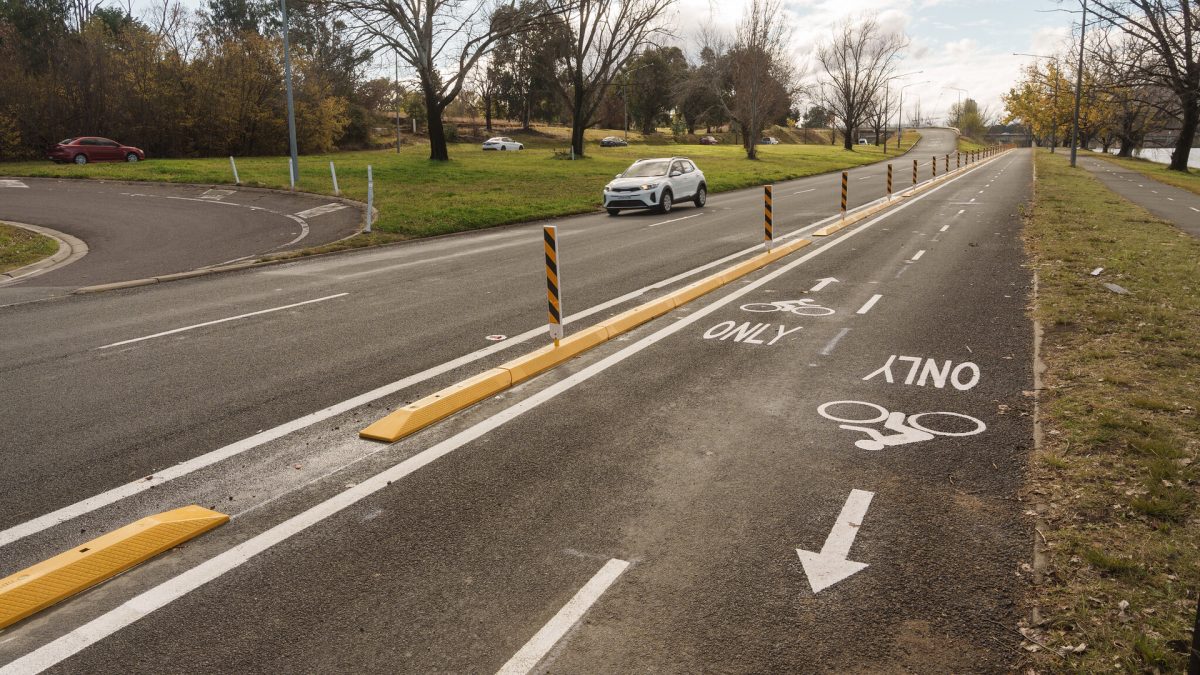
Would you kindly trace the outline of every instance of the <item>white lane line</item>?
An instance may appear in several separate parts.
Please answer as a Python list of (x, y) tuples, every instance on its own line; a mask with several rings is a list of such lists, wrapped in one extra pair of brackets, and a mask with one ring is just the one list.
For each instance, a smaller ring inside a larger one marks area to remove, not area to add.
[(955, 215), (956, 217), (965, 213), (965, 209), (960, 209)]
[(820, 354), (826, 356), (830, 355), (842, 338), (850, 331), (850, 327), (844, 327), (821, 349)]
[(1195, 211), (1200, 212), (1200, 208), (1192, 207), (1188, 207), (1192, 210)]
[(1175, 201), (1174, 198), (1167, 197), (1166, 199), (1169, 201)]
[(24, 188), (28, 189), (28, 185), (19, 180), (11, 179), (0, 179), (0, 188)]
[(978, 190), (978, 194), (983, 194), (984, 190), (980, 190), (979, 192)]
[(882, 295), (876, 294), (871, 297), (856, 313), (860, 315), (865, 314), (881, 299)]
[(304, 219), (307, 219), (348, 208), (347, 205), (339, 203), (331, 203), (298, 212), (294, 215)]
[(914, 262), (918, 260), (925, 254), (926, 250), (919, 250), (910, 260)]
[(858, 180), (867, 180), (873, 177), (874, 176), (865, 176), (858, 178)]
[(308, 236), (309, 232), (309, 227), (306, 221), (299, 215), (284, 214), (289, 218), (300, 224), (301, 228), (301, 233), (292, 240), (275, 248), (281, 248), (293, 245)]
[(969, 200), (969, 203), (974, 203), (976, 200), (976, 198), (971, 198), (973, 199)]
[(547, 623), (507, 662), (497, 671), (497, 675), (524, 675), (532, 671), (537, 665), (562, 638), (583, 616), (628, 567), (629, 562), (617, 559), (610, 559)]
[(649, 227), (654, 227), (660, 225), (677, 222), (691, 218), (697, 217), (703, 215), (703, 213), (699, 213), (691, 215), (682, 217), (660, 222), (649, 225)]
[(337, 294), (273, 308), (243, 314), (174, 329), (150, 335), (121, 341), (95, 348), (104, 349), (143, 341), (187, 331), (203, 327), (224, 323), (241, 319), (275, 312), (324, 301), (349, 295), (348, 291)]
[(807, 192), (811, 192), (816, 190), (816, 188), (811, 188), (813, 189), (809, 189), (797, 191), (792, 193), (793, 195), (807, 193)]
[[(968, 174), (962, 174), (850, 230), (841, 236), (644, 338), (449, 438), (265, 531), (139, 595), (110, 611), (0, 668), (0, 675), (14, 675), (44, 671), (225, 573), (292, 536), (332, 516), (498, 427), (719, 310), (882, 221), (938, 192)], [(535, 331), (544, 335), (544, 326)]]
[(1158, 191), (1156, 190), (1151, 190), (1152, 194), (1158, 194)]
[(940, 228), (939, 232), (945, 232), (949, 229), (949, 225), (947, 224), (948, 225), (944, 225)]

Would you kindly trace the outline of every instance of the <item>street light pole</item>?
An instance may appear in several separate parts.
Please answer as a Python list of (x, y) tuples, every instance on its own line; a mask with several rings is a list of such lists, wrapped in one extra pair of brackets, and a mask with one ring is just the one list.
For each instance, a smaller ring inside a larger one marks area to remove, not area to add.
[[(898, 112), (898, 132), (897, 149), (899, 150), (901, 147), (903, 127), (903, 92), (905, 88), (916, 85), (929, 83), (929, 79), (921, 82), (911, 83), (902, 86), (899, 91)], [(914, 73), (909, 74), (917, 74), (924, 71), (917, 71)]]
[(296, 134), (291, 70), (286, 0), (280, 0), (282, 23), (285, 69), (286, 98), (290, 156), (293, 180), (298, 182), (299, 176), (298, 158)]
[(1076, 163), (1078, 139), (1083, 67), (1085, 43), (1084, 41), (1087, 21), (1087, 0), (1083, 0), (1081, 22), (1081, 32), (1074, 109), (1070, 166), (1075, 167)]

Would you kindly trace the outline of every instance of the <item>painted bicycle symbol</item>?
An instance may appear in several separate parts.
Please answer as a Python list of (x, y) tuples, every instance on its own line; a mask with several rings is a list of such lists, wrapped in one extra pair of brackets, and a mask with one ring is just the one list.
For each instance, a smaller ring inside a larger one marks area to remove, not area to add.
[[(902, 412), (891, 412), (879, 405), (867, 402), (846, 400), (828, 402), (818, 407), (818, 413), (827, 419), (841, 423), (838, 428), (865, 433), (869, 437), (855, 442), (855, 446), (863, 450), (877, 451), (885, 448), (930, 440), (937, 436), (961, 437), (979, 434), (988, 428), (983, 421), (964, 414), (949, 412), (926, 412), (909, 415)], [(952, 419), (965, 420), (973, 425), (972, 429), (965, 431), (948, 431), (921, 425), (919, 419), (939, 418), (938, 426), (943, 426)], [(829, 412), (829, 407), (842, 406), (842, 414), (849, 414), (848, 408), (852, 406), (866, 407), (872, 411), (869, 418), (839, 417)], [(883, 422), (883, 428), (894, 433), (886, 435), (875, 428), (861, 425), (871, 425)]]
[(753, 303), (742, 305), (741, 309), (746, 311), (767, 313), (772, 312), (789, 312), (802, 316), (825, 316), (833, 314), (835, 310), (814, 304), (814, 300), (809, 297), (797, 300), (783, 300), (766, 303)]

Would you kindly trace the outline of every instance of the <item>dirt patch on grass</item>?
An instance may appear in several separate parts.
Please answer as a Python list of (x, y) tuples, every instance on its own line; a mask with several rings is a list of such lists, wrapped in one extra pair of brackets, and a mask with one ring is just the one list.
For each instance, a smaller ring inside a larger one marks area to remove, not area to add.
[[(1200, 401), (1200, 242), (1114, 195), (1089, 173), (1069, 168), (1064, 157), (1038, 152), (1036, 200), (1025, 234), (1041, 280), (1036, 315), (1045, 329), (1041, 354), (1046, 367), (1040, 401), (1043, 442), (1030, 466), (1030, 501), (1042, 504), (1047, 568), (1030, 596), (1040, 621), (1024, 628), (1037, 670), (1052, 672), (1183, 672), (1186, 668), (1200, 582), (1200, 521), (1196, 507), (1200, 493)], [(1111, 292), (1103, 283), (1115, 283), (1131, 291), (1127, 296)], [(1099, 277), (1089, 275), (1096, 266), (1106, 268)]]
[(54, 239), (35, 232), (5, 224), (0, 222), (0, 274), (23, 267), (53, 255), (57, 250), (58, 246)]

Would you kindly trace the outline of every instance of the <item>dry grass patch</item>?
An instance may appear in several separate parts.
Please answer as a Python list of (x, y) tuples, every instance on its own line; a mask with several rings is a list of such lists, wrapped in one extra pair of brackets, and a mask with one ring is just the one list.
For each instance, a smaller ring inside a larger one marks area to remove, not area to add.
[[(1196, 507), (1200, 493), (1200, 419), (1197, 414), (1200, 365), (1200, 242), (1112, 193), (1087, 172), (1068, 168), (1065, 156), (1037, 152), (1037, 198), (1026, 231), (1041, 281), (1036, 315), (1046, 331), (1041, 353), (1047, 366), (1040, 406), (1045, 440), (1030, 470), (1031, 498), (1044, 504), (1049, 567), (1044, 583), (1032, 590), (1042, 621), (1030, 634), (1039, 670), (1058, 672), (1184, 672), (1200, 586), (1200, 521)], [(1104, 282), (1116, 283), (1132, 292), (1122, 296), (1103, 287)], [(1106, 268), (1098, 278), (1088, 274), (1095, 267)]]

